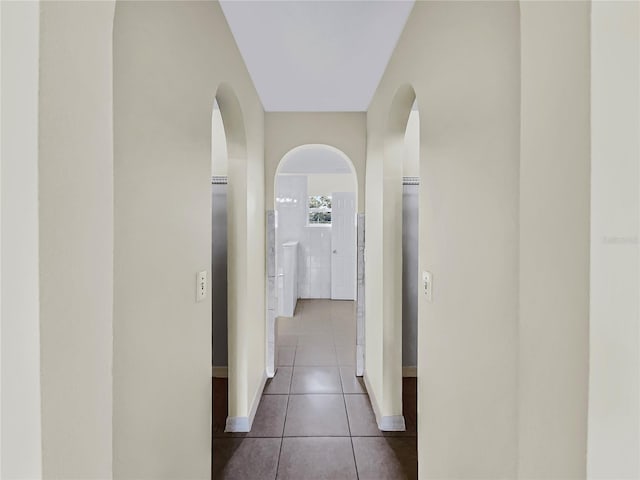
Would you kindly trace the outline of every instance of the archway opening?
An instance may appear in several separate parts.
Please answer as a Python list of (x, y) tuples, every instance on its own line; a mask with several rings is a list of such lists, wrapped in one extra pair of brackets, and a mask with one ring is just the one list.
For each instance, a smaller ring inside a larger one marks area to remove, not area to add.
[(211, 297), (212, 309), (212, 355), (213, 377), (219, 379), (228, 377), (228, 305), (227, 300), (228, 290), (227, 285), (228, 251), (227, 234), (228, 211), (227, 204), (228, 175), (227, 166), (228, 162), (227, 143), (222, 116), (217, 100), (215, 100), (212, 112), (211, 180), (212, 188), (212, 246), (211, 277), (212, 291)]
[[(213, 435), (221, 434), (230, 429), (229, 418), (236, 417), (235, 408), (239, 394), (240, 382), (247, 380), (240, 378), (242, 342), (237, 331), (237, 321), (241, 308), (238, 292), (239, 264), (238, 238), (243, 235), (240, 207), (243, 203), (245, 191), (243, 173), (246, 167), (246, 137), (240, 105), (231, 87), (223, 83), (218, 89), (212, 106), (211, 129), (211, 269), (212, 355), (213, 397)], [(245, 426), (237, 427), (234, 423), (231, 430), (239, 428), (242, 432)]]
[(405, 153), (403, 158), (402, 193), (402, 214), (403, 218), (402, 237), (402, 333), (403, 411), (407, 430), (417, 432), (417, 392), (418, 338), (418, 298), (420, 285), (419, 256), (419, 215), (420, 193), (420, 119), (416, 101), (413, 106), (409, 115), (405, 132)]
[[(397, 326), (401, 333), (401, 343), (402, 355), (394, 358), (394, 362), (401, 362), (402, 378), (392, 381), (396, 389), (395, 398), (401, 401), (402, 410), (406, 432), (410, 434), (417, 434), (418, 330), (418, 297), (422, 282), (419, 266), (419, 238), (420, 172), (420, 117), (415, 92), (409, 84), (399, 88), (394, 97), (390, 109), (385, 147), (386, 168), (400, 184), (396, 194), (400, 200), (402, 220), (401, 239), (395, 244), (400, 244), (402, 251), (397, 253), (396, 261), (400, 264), (397, 276), (401, 284), (401, 323)], [(393, 370), (399, 373), (399, 365)]]
[[(349, 381), (355, 381), (357, 353), (356, 305), (357, 275), (357, 207), (358, 187), (355, 168), (346, 154), (330, 145), (308, 144), (294, 148), (281, 159), (274, 180), (275, 204), (275, 294), (277, 302), (275, 365), (284, 368), (319, 362), (324, 366), (334, 368), (339, 381), (341, 374), (349, 377)], [(314, 349), (319, 351), (326, 346), (334, 353), (318, 353), (324, 359), (312, 360)]]

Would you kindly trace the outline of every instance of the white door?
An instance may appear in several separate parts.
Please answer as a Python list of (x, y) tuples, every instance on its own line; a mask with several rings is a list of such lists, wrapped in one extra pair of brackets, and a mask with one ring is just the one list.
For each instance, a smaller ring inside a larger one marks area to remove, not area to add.
[(337, 300), (355, 300), (356, 258), (356, 229), (355, 192), (333, 192), (332, 197), (332, 249), (331, 272), (331, 298)]

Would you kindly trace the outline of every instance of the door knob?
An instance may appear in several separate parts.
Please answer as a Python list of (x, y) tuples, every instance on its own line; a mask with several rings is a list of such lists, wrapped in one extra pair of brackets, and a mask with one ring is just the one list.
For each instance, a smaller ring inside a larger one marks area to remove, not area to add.
[(333, 252), (335, 254), (337, 254), (337, 250), (334, 249)]

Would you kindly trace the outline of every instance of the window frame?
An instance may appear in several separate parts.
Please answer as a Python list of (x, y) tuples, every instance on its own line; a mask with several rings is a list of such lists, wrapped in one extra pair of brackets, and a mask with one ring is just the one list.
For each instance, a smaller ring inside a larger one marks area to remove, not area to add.
[[(332, 194), (325, 194), (323, 195), (307, 195), (307, 201), (306, 222), (307, 226), (312, 227), (331, 227), (332, 223)], [(312, 213), (319, 213), (323, 213), (321, 212), (329, 213), (330, 217), (330, 222), (312, 222), (310, 217)], [(311, 207), (311, 199), (316, 198), (321, 198), (323, 197), (329, 200), (329, 206), (328, 210), (322, 210), (327, 207)]]

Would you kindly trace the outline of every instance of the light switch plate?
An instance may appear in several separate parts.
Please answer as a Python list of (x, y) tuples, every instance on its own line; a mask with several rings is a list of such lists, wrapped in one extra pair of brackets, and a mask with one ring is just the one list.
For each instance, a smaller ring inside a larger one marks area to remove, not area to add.
[(431, 303), (433, 299), (433, 280), (431, 272), (423, 271), (422, 279), (423, 285), (423, 291), (427, 301)]
[(207, 271), (205, 270), (197, 273), (196, 292), (196, 302), (200, 302), (206, 299), (207, 293)]

